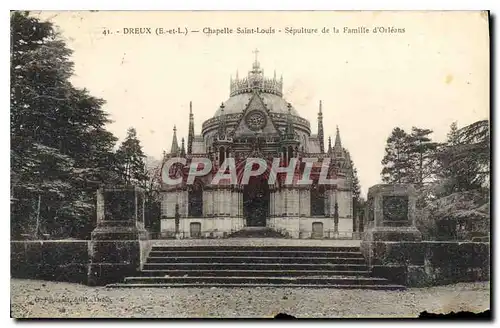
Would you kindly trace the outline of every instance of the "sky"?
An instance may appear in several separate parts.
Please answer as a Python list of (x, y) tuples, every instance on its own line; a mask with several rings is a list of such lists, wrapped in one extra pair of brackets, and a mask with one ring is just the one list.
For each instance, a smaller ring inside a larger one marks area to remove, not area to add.
[[(253, 49), (259, 49), (259, 60), (266, 76), (272, 77), (274, 70), (284, 79), (284, 98), (293, 104), (301, 116), (311, 121), (312, 133), (316, 133), (318, 105), (322, 100), (326, 146), (328, 136), (335, 137), (335, 127), (339, 127), (343, 146), (348, 149), (356, 167), (364, 196), (370, 186), (381, 182), (380, 173), (386, 140), (395, 126), (410, 131), (412, 126), (433, 129), (433, 140), (444, 141), (451, 123), (456, 121), (460, 127), (489, 117), (489, 39), (487, 14), (477, 12), (194, 12), (112, 11), (86, 12), (38, 12), (34, 14), (57, 25), (62, 37), (74, 52), (71, 58), (75, 65), (75, 76), (71, 79), (75, 86), (88, 89), (92, 95), (106, 100), (105, 110), (113, 121), (107, 128), (122, 140), (128, 127), (135, 127), (146, 154), (160, 159), (163, 150), (170, 151), (173, 125), (177, 125), (177, 136), (187, 138), (189, 101), (193, 102), (196, 135), (200, 133), (202, 122), (212, 117), (221, 103), (229, 98), (229, 79), (239, 71), (240, 77), (246, 75), (254, 59)], [(154, 35), (156, 28), (202, 30), (209, 27), (213, 29), (248, 28), (275, 29), (275, 34), (236, 34), (208, 35), (202, 32), (185, 35)], [(286, 27), (293, 28), (339, 29), (339, 33), (285, 34)], [(123, 33), (128, 28), (150, 28), (154, 34), (131, 35)], [(397, 32), (373, 34), (373, 29), (380, 27)], [(369, 31), (371, 33), (342, 33), (346, 30)]]

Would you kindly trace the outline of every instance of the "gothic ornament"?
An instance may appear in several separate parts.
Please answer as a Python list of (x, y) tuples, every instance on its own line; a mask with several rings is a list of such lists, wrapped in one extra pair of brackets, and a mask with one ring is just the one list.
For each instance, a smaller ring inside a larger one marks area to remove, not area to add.
[(266, 119), (265, 115), (259, 110), (253, 110), (245, 118), (247, 126), (252, 130), (255, 131), (260, 130), (265, 127), (267, 122)]

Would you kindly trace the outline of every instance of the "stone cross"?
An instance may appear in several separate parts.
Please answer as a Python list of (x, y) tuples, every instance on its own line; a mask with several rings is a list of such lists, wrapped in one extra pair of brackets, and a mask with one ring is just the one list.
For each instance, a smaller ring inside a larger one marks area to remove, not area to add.
[(255, 62), (258, 62), (258, 56), (259, 50), (256, 48), (253, 52), (255, 55)]

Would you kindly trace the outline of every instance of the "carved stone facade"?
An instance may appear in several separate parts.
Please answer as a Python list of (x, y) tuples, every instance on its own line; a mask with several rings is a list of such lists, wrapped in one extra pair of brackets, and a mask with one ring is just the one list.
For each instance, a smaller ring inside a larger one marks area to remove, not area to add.
[[(299, 116), (297, 110), (282, 97), (283, 79), (266, 78), (256, 57), (247, 77), (231, 79), (229, 99), (221, 104), (214, 116), (203, 123), (200, 135), (195, 135), (193, 111), (190, 105), (187, 151), (184, 146), (184, 138), (179, 148), (175, 129), (170, 153), (165, 154), (164, 162), (173, 157), (185, 158), (187, 163), (184, 167), (173, 166), (169, 172), (172, 177), (181, 177), (183, 182), (177, 185), (163, 185), (161, 234), (165, 237), (174, 237), (176, 230), (174, 218), (179, 215), (179, 238), (196, 238), (225, 237), (247, 226), (267, 227), (293, 238), (351, 238), (353, 229), (353, 212), (351, 170), (349, 153), (342, 145), (338, 128), (333, 147), (330, 138), (326, 151), (324, 145), (322, 109), (321, 100), (319, 106), (317, 134), (311, 134), (310, 122)], [(269, 184), (270, 174), (269, 169), (259, 177), (252, 177), (247, 185), (240, 183), (245, 160), (254, 157), (265, 159), (270, 169), (275, 158), (280, 160), (280, 166), (287, 166), (293, 158), (299, 161), (291, 181), (285, 181), (285, 174), (278, 174), (273, 182)], [(212, 170), (205, 176), (195, 178), (194, 184), (185, 183), (189, 165), (197, 158), (209, 158), (213, 164)], [(235, 159), (238, 183), (232, 183), (223, 179), (214, 185), (213, 178), (227, 158)], [(312, 185), (297, 184), (304, 171), (306, 158), (314, 158), (310, 175)], [(329, 178), (337, 180), (336, 184), (323, 185), (318, 183), (321, 167), (326, 164)]]

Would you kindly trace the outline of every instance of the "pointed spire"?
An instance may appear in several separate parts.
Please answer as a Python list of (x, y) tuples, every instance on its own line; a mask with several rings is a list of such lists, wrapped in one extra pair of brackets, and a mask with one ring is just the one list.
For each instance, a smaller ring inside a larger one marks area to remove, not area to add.
[(179, 150), (179, 149), (176, 132), (177, 130), (175, 124), (173, 130), (173, 135), (171, 148), (170, 153), (173, 154), (177, 154)]
[(194, 139), (194, 116), (192, 110), (192, 101), (190, 101), (189, 106), (189, 124), (188, 137), (188, 141), (187, 150), (188, 154), (192, 154), (192, 147)]
[(237, 69), (236, 74), (236, 78), (234, 79), (238, 80), (239, 78), (239, 74)]
[(328, 154), (331, 154), (332, 152), (331, 136), (329, 136), (328, 139)]
[(221, 122), (220, 120), (219, 127), (219, 137), (220, 139), (224, 139), (225, 138), (226, 130), (226, 118), (225, 114), (224, 109), (225, 108), (224, 103), (221, 103), (220, 108), (220, 115), (219, 115)]
[(322, 106), (322, 102), (320, 99), (319, 103), (318, 122), (318, 136), (320, 148), (320, 152), (323, 153), (324, 151), (324, 134), (323, 125)]
[(292, 107), (291, 103), (288, 103), (287, 108), (288, 109), (287, 116), (287, 125), (285, 133), (287, 138), (288, 139), (292, 139), (295, 137), (291, 111)]
[(181, 156), (184, 156), (186, 153), (185, 149), (185, 145), (184, 138), (182, 138), (181, 141), (181, 148), (180, 152)]
[(334, 147), (336, 151), (342, 150), (342, 148), (340, 134), (339, 129), (337, 124), (336, 130), (335, 145)]
[(276, 70), (274, 70), (274, 80), (276, 80)]

